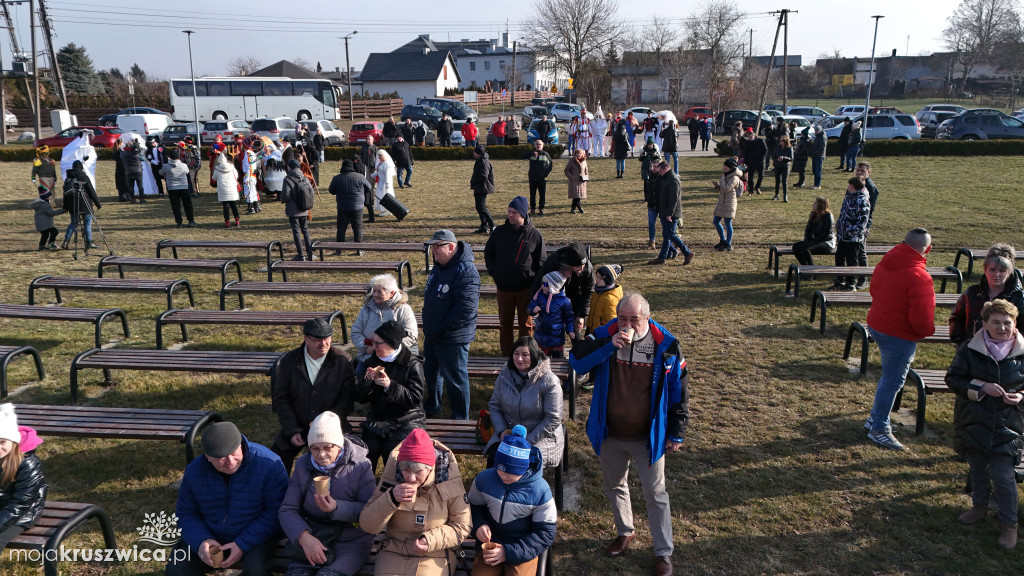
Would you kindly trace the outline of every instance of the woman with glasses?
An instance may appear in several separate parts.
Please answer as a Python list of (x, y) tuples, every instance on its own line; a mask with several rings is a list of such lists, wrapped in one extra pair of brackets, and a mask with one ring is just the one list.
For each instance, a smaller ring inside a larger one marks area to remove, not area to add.
[(408, 296), (399, 289), (395, 278), (388, 273), (372, 277), (370, 283), (370, 290), (353, 324), (351, 337), (357, 353), (356, 376), (361, 377), (367, 361), (375, 352), (370, 343), (374, 332), (380, 325), (389, 320), (394, 320), (404, 328), (407, 333), (402, 342), (414, 355), (420, 353), (417, 346), (418, 328), (414, 313), (408, 302)]

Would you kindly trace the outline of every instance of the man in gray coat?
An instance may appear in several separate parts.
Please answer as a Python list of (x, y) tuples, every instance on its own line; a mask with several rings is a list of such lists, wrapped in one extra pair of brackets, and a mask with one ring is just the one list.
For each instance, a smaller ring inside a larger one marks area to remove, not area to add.
[(683, 266), (688, 265), (692, 260), (693, 252), (682, 240), (678, 235), (677, 230), (682, 217), (681, 208), (680, 182), (678, 176), (671, 170), (669, 164), (663, 160), (652, 166), (654, 172), (658, 177), (656, 185), (658, 188), (656, 194), (658, 202), (658, 211), (663, 233), (663, 243), (658, 258), (651, 260), (647, 264), (656, 265), (664, 264), (673, 244), (684, 254)]

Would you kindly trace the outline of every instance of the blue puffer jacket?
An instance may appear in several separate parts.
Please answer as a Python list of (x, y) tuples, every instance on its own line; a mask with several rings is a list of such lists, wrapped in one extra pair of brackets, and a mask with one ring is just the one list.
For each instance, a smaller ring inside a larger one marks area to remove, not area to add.
[(426, 340), (436, 344), (465, 344), (471, 342), (475, 337), (480, 287), (480, 278), (473, 261), (473, 254), (470, 244), (459, 240), (457, 250), (446, 265), (435, 264), (431, 270), (424, 289), (424, 302), (422, 311), (423, 331)]
[(222, 544), (235, 542), (244, 553), (279, 533), (278, 512), (288, 486), (289, 478), (279, 457), (263, 446), (250, 442), (242, 436), (243, 463), (236, 473), (226, 476), (217, 471), (205, 456), (199, 456), (187, 466), (179, 492), (176, 511), (184, 540), (192, 549), (198, 549), (202, 542), (211, 538)]
[(556, 534), (557, 511), (548, 485), (542, 475), (542, 458), (539, 450), (535, 445), (531, 450), (529, 471), (516, 482), (506, 485), (498, 475), (495, 468), (486, 469), (477, 475), (468, 496), (473, 520), (473, 534), (483, 525), (488, 525), (492, 533), (492, 541), (503, 545), (507, 564), (519, 564), (537, 557), (554, 542)]
[(541, 290), (534, 296), (529, 305), (530, 312), (539, 305), (540, 309), (535, 326), (534, 337), (541, 347), (549, 348), (565, 346), (565, 335), (570, 333), (574, 327), (574, 313), (571, 301), (563, 292), (551, 294), (550, 311), (548, 305), (548, 296)]

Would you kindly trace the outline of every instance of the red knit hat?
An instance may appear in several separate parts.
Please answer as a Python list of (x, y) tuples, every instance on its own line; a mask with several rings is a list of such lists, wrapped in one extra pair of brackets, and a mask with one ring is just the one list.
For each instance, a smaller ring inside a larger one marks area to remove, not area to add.
[(402, 443), (398, 453), (398, 462), (409, 461), (425, 464), (430, 466), (434, 466), (436, 462), (436, 455), (432, 440), (425, 430), (417, 428), (412, 431), (405, 439)]

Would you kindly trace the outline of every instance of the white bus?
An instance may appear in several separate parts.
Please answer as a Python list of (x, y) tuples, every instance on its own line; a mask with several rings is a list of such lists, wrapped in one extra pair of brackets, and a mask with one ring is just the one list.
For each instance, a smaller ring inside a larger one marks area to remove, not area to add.
[[(341, 95), (340, 87), (328, 80), (296, 79), (281, 77), (204, 77), (195, 79), (196, 97), (199, 121), (238, 119), (243, 119), (250, 122), (256, 118), (285, 116), (298, 120), (340, 119), (338, 105)], [(170, 79), (169, 83), (172, 117), (176, 120), (187, 122), (196, 118), (193, 106), (192, 79)]]

